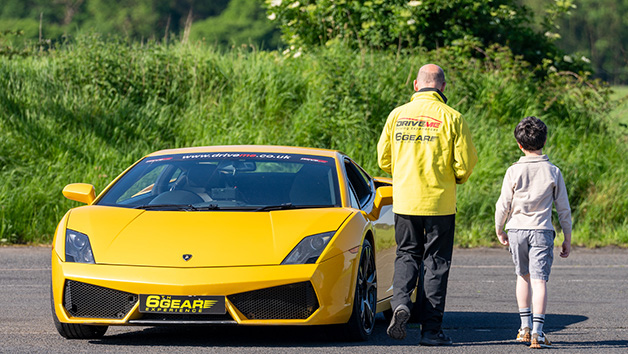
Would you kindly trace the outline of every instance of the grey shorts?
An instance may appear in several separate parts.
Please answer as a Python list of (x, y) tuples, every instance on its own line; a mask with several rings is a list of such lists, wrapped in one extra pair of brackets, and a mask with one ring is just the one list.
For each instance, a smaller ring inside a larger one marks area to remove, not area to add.
[(548, 281), (553, 260), (553, 252), (555, 233), (553, 230), (520, 230), (514, 229), (508, 231), (509, 248), (515, 265), (516, 275), (523, 276), (530, 274), (530, 278)]

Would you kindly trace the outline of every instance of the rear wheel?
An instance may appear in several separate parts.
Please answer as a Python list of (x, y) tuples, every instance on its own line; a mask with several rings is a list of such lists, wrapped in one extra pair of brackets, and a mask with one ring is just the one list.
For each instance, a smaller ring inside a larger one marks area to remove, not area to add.
[(109, 326), (84, 325), (78, 324), (71, 324), (61, 323), (57, 317), (54, 308), (54, 300), (51, 288), (51, 303), (52, 315), (55, 326), (60, 335), (67, 339), (98, 339), (103, 337), (107, 330)]
[(353, 305), (353, 311), (349, 320), (344, 326), (345, 339), (355, 341), (362, 341), (367, 340), (373, 330), (375, 321), (377, 294), (377, 276), (376, 272), (374, 250), (369, 240), (365, 239), (363, 243), (356, 282), (355, 295)]

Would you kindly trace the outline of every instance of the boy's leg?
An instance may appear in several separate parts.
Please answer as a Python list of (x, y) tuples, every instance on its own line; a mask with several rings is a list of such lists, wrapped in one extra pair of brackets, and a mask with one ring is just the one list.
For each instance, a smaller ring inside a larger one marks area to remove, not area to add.
[(529, 274), (524, 276), (517, 276), (516, 291), (516, 296), (520, 314), (521, 324), (517, 340), (528, 342), (530, 341), (530, 332), (532, 328), (531, 294), (530, 278)]
[(516, 294), (517, 302), (519, 308), (529, 308), (531, 304), (531, 292), (530, 275), (528, 274), (524, 276), (517, 276), (516, 290)]
[(536, 333), (542, 336), (542, 331), (546, 310), (547, 295), (546, 286), (551, 271), (551, 267), (553, 259), (553, 246), (555, 234), (553, 230), (535, 230), (530, 237), (530, 268), (532, 293), (533, 315), (533, 327), (532, 334)]
[(508, 231), (509, 244), (509, 248), (515, 267), (515, 271), (517, 275), (516, 290), (516, 296), (521, 322), (521, 326), (517, 336), (517, 341), (530, 341), (530, 335), (529, 333), (532, 326), (530, 305), (531, 307), (531, 296), (529, 267), (529, 247), (528, 240), (529, 230), (522, 230), (512, 229)]
[(549, 279), (553, 257), (553, 246), (555, 235), (554, 230), (537, 230), (530, 239), (530, 268), (532, 292), (533, 314), (533, 325), (530, 348), (548, 348), (552, 345), (543, 332), (543, 327), (545, 318), (547, 298), (547, 294), (546, 283)]
[(543, 335), (543, 327), (545, 318), (547, 298), (546, 281), (541, 279), (532, 279), (531, 282), (532, 286), (533, 300), (533, 323), (532, 334), (537, 333), (535, 334)]
[(532, 299), (533, 309), (534, 315), (545, 315), (546, 311), (547, 295), (546, 285), (546, 281), (541, 279), (531, 279), (532, 294), (533, 298)]

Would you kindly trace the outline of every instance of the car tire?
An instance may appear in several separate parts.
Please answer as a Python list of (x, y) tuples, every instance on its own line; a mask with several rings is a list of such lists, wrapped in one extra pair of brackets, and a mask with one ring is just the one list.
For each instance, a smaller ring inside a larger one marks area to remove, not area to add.
[(374, 250), (369, 240), (365, 239), (363, 243), (358, 268), (354, 301), (352, 314), (349, 320), (343, 327), (343, 339), (351, 341), (364, 341), (368, 339), (372, 332), (375, 324), (375, 319), (377, 300), (377, 274), (376, 270)]
[(61, 323), (57, 317), (54, 308), (54, 301), (51, 288), (50, 294), (52, 315), (55, 326), (57, 330), (60, 335), (67, 339), (98, 339), (103, 337), (107, 330), (109, 326), (84, 325), (78, 324), (71, 324)]

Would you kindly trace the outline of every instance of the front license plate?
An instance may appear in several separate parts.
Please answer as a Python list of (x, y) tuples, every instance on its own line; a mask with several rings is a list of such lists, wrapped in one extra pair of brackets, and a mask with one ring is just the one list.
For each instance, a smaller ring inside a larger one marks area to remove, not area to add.
[(183, 314), (226, 314), (225, 300), (225, 296), (182, 296), (156, 295), (140, 294), (140, 306), (139, 311), (143, 313), (160, 313)]

